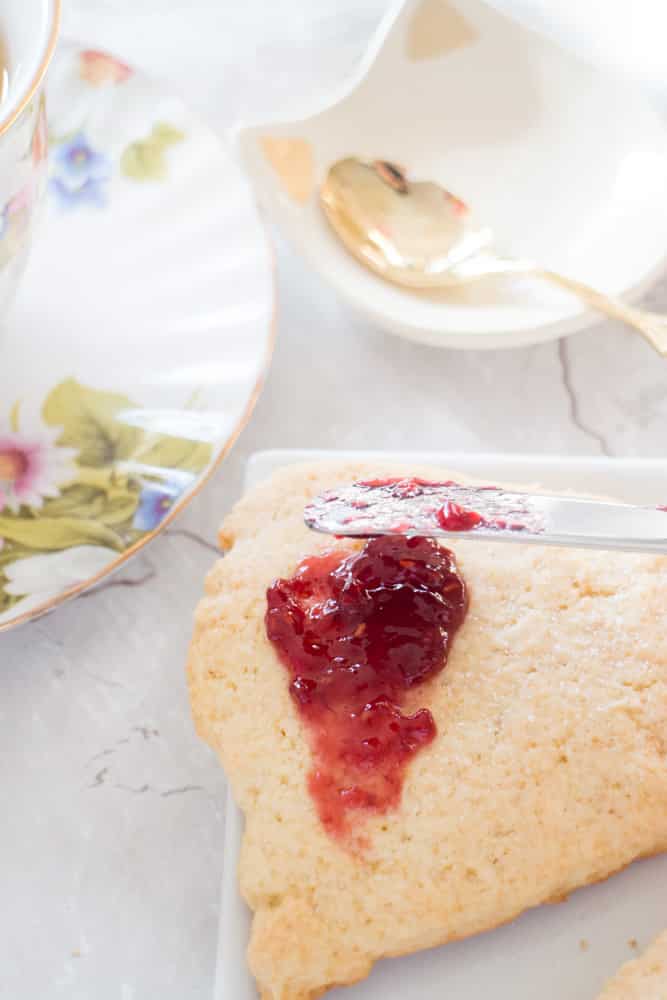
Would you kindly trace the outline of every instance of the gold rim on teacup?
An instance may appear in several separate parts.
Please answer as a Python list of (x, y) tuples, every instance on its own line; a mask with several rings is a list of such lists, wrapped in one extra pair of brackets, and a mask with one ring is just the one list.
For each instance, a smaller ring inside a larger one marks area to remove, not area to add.
[(56, 47), (61, 21), (61, 0), (50, 0), (51, 13), (50, 24), (43, 53), (36, 70), (32, 77), (28, 86), (15, 107), (9, 106), (7, 117), (0, 116), (0, 136), (7, 132), (36, 95), (43, 81)]

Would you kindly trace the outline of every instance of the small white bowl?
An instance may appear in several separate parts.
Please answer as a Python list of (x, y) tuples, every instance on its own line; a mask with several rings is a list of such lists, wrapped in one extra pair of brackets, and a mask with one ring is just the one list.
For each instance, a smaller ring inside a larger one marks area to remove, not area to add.
[(492, 226), (502, 251), (530, 258), (606, 291), (631, 299), (639, 296), (663, 268), (667, 243), (667, 135), (659, 116), (633, 86), (594, 68), (478, 0), (401, 0), (385, 18), (356, 75), (326, 102), (304, 108), (295, 120), (269, 122), (237, 130), (238, 151), (265, 212), (341, 296), (380, 326), (411, 339), (445, 347), (472, 348), (509, 347), (548, 340), (590, 325), (597, 318), (573, 297), (530, 279), (479, 283), (436, 293), (407, 291), (377, 278), (350, 257), (329, 229), (319, 206), (318, 188), (330, 163), (349, 155), (393, 160), (407, 167), (412, 176), (437, 180), (471, 205), (478, 218)]

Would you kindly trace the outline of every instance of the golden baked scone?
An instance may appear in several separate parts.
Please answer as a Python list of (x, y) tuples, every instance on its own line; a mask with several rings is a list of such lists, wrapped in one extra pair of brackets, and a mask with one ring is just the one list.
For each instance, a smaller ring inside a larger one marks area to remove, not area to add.
[(667, 850), (667, 558), (464, 541), (451, 545), (470, 592), (469, 612), (454, 642), (446, 669), (416, 692), (415, 706), (429, 707), (437, 723), (437, 738), (410, 761), (399, 807), (384, 814), (369, 813), (359, 820), (368, 846), (357, 851), (324, 830), (306, 784), (312, 758), (309, 740), (288, 690), (288, 674), (265, 635), (266, 589), (276, 577), (290, 576), (301, 559), (330, 545), (332, 540), (306, 530), (302, 518), (305, 500), (341, 482), (395, 475), (466, 480), (450, 469), (327, 462), (289, 467), (247, 495), (224, 522), (220, 539), (229, 552), (210, 572), (198, 611), (188, 664), (193, 714), (199, 733), (218, 753), (246, 822), (239, 872), (242, 893), (254, 913), (248, 960), (264, 1000), (310, 1000), (335, 984), (348, 984), (366, 976), (378, 958), (412, 952), (492, 928), (541, 903), (561, 900), (578, 887), (603, 879), (640, 857)]
[(638, 958), (625, 964), (618, 973), (607, 985), (598, 1000), (667, 1000), (667, 932), (665, 932)]

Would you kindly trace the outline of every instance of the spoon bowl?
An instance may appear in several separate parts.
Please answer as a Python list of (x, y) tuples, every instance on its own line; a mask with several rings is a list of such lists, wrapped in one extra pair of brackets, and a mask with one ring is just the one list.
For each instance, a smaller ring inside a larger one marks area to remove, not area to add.
[(348, 250), (362, 262), (382, 277), (407, 287), (418, 288), (436, 288), (460, 283), (452, 274), (456, 265), (488, 247), (492, 239), (492, 231), (475, 223), (467, 205), (453, 194), (432, 181), (409, 181), (399, 167), (385, 161), (364, 162), (351, 157), (333, 165), (327, 173), (320, 192), (323, 209), (330, 224)]
[(266, 215), (345, 300), (386, 330), (443, 347), (496, 348), (544, 341), (590, 325), (596, 317), (573, 296), (525, 275), (448, 288), (400, 288), (359, 266), (333, 232), (319, 202), (319, 192), (331, 165), (349, 157), (400, 164), (412, 178), (425, 179), (456, 193), (493, 232), (502, 235), (505, 254), (538, 261), (546, 269), (572, 275), (603, 292), (632, 300), (644, 291), (663, 267), (667, 242), (667, 142), (661, 118), (632, 86), (596, 69), (479, 0), (405, 0), (389, 11), (355, 76), (327, 98), (309, 99), (289, 117), (239, 129), (236, 136), (238, 151)]

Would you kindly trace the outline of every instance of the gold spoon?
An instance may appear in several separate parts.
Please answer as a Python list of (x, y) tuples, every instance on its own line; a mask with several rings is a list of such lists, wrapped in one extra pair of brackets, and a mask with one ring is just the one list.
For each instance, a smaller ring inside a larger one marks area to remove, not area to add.
[(492, 248), (493, 232), (475, 222), (466, 204), (433, 181), (409, 181), (403, 168), (387, 161), (346, 158), (335, 163), (329, 170), (320, 191), (321, 204), (329, 223), (344, 245), (357, 259), (386, 280), (414, 289), (440, 288), (494, 275), (525, 274), (542, 278), (576, 295), (589, 306), (638, 330), (662, 356), (667, 356), (667, 318), (626, 304), (571, 278), (541, 267), (533, 261), (498, 255)]

